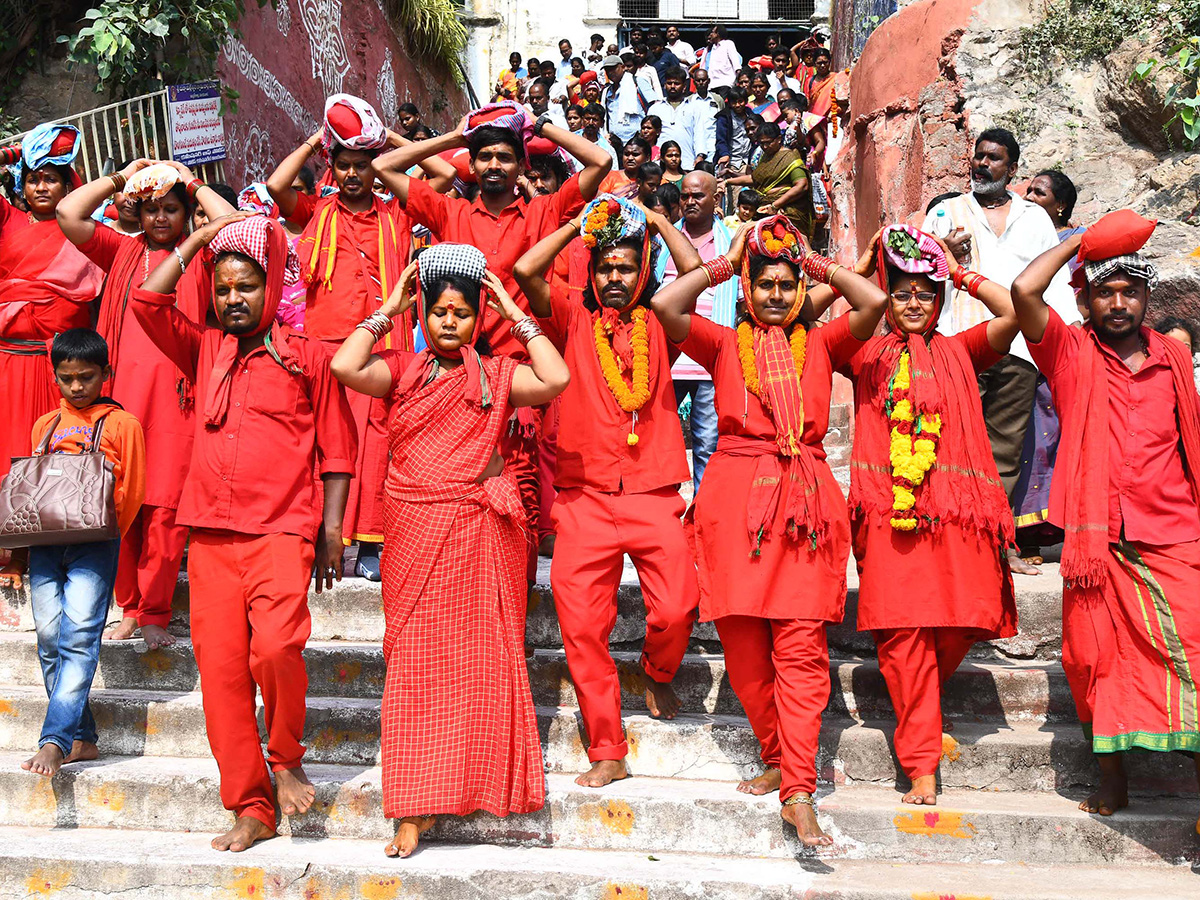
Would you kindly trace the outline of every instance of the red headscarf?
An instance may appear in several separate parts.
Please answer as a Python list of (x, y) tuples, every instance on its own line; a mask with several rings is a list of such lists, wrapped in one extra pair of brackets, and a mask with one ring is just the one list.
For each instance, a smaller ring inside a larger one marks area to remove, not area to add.
[[(284, 286), (297, 284), (300, 276), (299, 261), (284, 229), (277, 221), (263, 216), (254, 216), (224, 225), (208, 247), (215, 257), (227, 252), (239, 254), (255, 261), (265, 272), (264, 304), (259, 324), (251, 334), (266, 334), (264, 345), (274, 360), (290, 372), (297, 373), (302, 371), (299, 360), (287, 341), (287, 330), (275, 321), (275, 315), (282, 298)], [(223, 338), (215, 361), (204, 412), (206, 426), (217, 427), (223, 424), (227, 413), (234, 369), (237, 363), (238, 335), (226, 334)], [(214, 270), (214, 304), (216, 274)]]

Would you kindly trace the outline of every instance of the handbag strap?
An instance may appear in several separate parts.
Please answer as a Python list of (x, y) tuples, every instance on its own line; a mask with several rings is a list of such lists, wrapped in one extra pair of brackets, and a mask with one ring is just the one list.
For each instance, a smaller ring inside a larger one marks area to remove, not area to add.
[[(93, 453), (100, 445), (105, 420), (112, 410), (110, 409), (98, 417), (92, 428), (92, 432), (88, 442), (82, 452)], [(48, 452), (54, 431), (61, 420), (60, 412), (51, 423), (35, 451), (33, 456), (45, 456)]]
[(50, 424), (38, 446), (33, 453), (34, 456), (43, 456), (48, 452), (50, 443), (55, 429), (61, 420), (61, 414), (60, 412)]
[(111, 411), (111, 409), (102, 414), (93, 425), (92, 434), (85, 452), (94, 453), (100, 446), (105, 421)]

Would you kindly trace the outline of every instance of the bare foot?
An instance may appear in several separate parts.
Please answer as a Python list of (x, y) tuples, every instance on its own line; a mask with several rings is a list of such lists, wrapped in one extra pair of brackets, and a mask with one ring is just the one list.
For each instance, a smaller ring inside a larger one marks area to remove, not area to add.
[(23, 576), (25, 572), (25, 565), (12, 559), (0, 569), (0, 588), (8, 588), (18, 590), (22, 588), (23, 584)]
[(385, 855), (394, 858), (407, 858), (414, 852), (419, 843), (420, 836), (430, 830), (436, 822), (436, 816), (418, 816), (403, 818), (392, 841), (385, 848)]
[(948, 734), (954, 732), (954, 724), (952, 720), (943, 717), (942, 726), (942, 732)]
[(82, 761), (94, 760), (98, 758), (99, 754), (97, 745), (90, 742), (77, 740), (73, 742), (71, 751), (63, 761), (64, 764)]
[(62, 750), (52, 742), (48, 742), (40, 748), (35, 755), (21, 764), (21, 768), (34, 774), (51, 777), (57, 773), (64, 761)]
[(1099, 788), (1086, 799), (1079, 804), (1079, 808), (1086, 812), (1106, 816), (1111, 816), (1117, 811), (1128, 806), (1127, 780), (1123, 773), (1118, 777), (1102, 775)]
[(103, 640), (116, 641), (123, 641), (132, 639), (137, 628), (137, 622), (136, 618), (125, 617), (116, 625), (111, 627), (103, 633)]
[(781, 782), (781, 771), (777, 768), (768, 768), (762, 775), (742, 781), (736, 789), (740, 792), (759, 796), (779, 790)]
[(833, 839), (823, 832), (817, 820), (814, 808), (804, 803), (783, 806), (781, 810), (781, 817), (796, 828), (798, 836), (805, 846), (829, 846), (833, 844)]
[(141, 627), (142, 637), (147, 645), (148, 649), (153, 650), (173, 645), (176, 643), (176, 638), (168, 633), (166, 629), (160, 626), (152, 624), (148, 624)]
[(674, 719), (680, 710), (682, 704), (669, 682), (663, 683), (655, 681), (648, 677), (644, 678), (646, 686), (645, 699), (649, 713), (653, 718)]
[(275, 831), (256, 818), (249, 816), (239, 816), (231, 830), (212, 839), (211, 846), (215, 849), (221, 851), (242, 852), (258, 841), (274, 837)]
[(315, 789), (302, 768), (298, 766), (292, 769), (279, 770), (275, 772), (276, 799), (281, 812), (286, 816), (303, 815), (309, 811), (315, 798)]
[(1011, 571), (1016, 574), (1029, 575), (1037, 575), (1041, 574), (1040, 569), (1023, 559), (1018, 552), (1014, 550), (1009, 552), (1007, 558)]
[(936, 776), (932, 774), (913, 778), (911, 788), (902, 798), (902, 803), (917, 805), (936, 805), (937, 801), (936, 792)]
[(614, 781), (625, 779), (628, 775), (624, 759), (618, 760), (601, 760), (594, 762), (589, 771), (578, 776), (575, 781), (580, 786), (596, 788), (604, 787)]

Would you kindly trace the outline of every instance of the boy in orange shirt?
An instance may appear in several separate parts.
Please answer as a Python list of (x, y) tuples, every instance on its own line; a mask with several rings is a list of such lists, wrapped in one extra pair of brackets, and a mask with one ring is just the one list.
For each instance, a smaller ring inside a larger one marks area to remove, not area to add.
[[(28, 570), (39, 657), (49, 701), (37, 753), (21, 766), (37, 775), (53, 776), (64, 763), (98, 757), (96, 725), (88, 705), (88, 695), (97, 666), (103, 626), (116, 577), (120, 540), (32, 547)], [(125, 534), (142, 505), (145, 491), (145, 444), (141, 423), (112, 400), (101, 396), (102, 386), (111, 376), (107, 343), (96, 331), (77, 327), (55, 336), (50, 355), (62, 401), (58, 410), (39, 417), (32, 430), (32, 446), (38, 448), (49, 433), (48, 453), (88, 453), (102, 419), (99, 447), (113, 465), (115, 506), (121, 535)]]

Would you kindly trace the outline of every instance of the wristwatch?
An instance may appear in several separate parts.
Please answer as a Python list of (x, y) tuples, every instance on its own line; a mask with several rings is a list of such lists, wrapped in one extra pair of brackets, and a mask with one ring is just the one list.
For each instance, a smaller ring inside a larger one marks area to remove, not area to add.
[(539, 137), (541, 136), (543, 127), (547, 124), (553, 124), (553, 121), (549, 113), (543, 113), (535, 122), (533, 128), (534, 134)]

